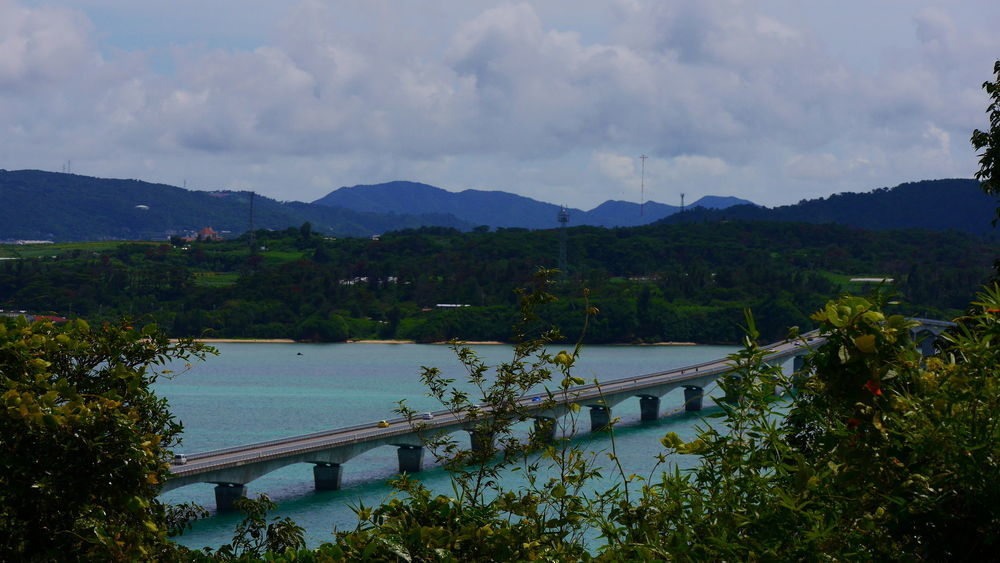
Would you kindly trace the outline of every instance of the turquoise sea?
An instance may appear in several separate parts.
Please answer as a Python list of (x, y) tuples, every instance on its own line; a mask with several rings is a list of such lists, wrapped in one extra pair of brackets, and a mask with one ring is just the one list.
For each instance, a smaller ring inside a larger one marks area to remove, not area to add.
[[(393, 409), (401, 398), (419, 412), (441, 408), (427, 396), (418, 379), (421, 366), (439, 367), (448, 376), (461, 378), (465, 371), (447, 345), (349, 343), (345, 344), (226, 343), (215, 345), (221, 354), (194, 364), (184, 373), (156, 384), (157, 392), (169, 400), (172, 411), (185, 426), (180, 452), (191, 453), (336, 428), (394, 417)], [(308, 545), (315, 546), (332, 538), (333, 529), (352, 529), (357, 522), (351, 507), (363, 503), (369, 506), (386, 500), (393, 491), (386, 483), (398, 470), (395, 448), (382, 446), (345, 463), (342, 491), (314, 491), (311, 463), (288, 466), (247, 484), (249, 496), (265, 493), (279, 505), (272, 516), (288, 516), (305, 528)], [(573, 372), (587, 380), (606, 380), (656, 372), (724, 357), (736, 348), (723, 346), (586, 346)], [(613, 415), (622, 418), (615, 431), (615, 447), (626, 472), (646, 476), (656, 469), (655, 455), (660, 451), (659, 437), (672, 430), (686, 439), (692, 437), (701, 416), (682, 412), (683, 392), (679, 389), (661, 400), (662, 418), (655, 422), (639, 422), (639, 398), (616, 405)], [(240, 514), (215, 514), (213, 484), (195, 484), (161, 495), (166, 503), (195, 502), (213, 511), (211, 516), (196, 523), (195, 528), (176, 540), (190, 547), (216, 547), (230, 540)], [(590, 434), (587, 410), (582, 409), (576, 441), (597, 454), (597, 462), (607, 465), (605, 453), (612, 446), (607, 433)], [(426, 455), (425, 470), (416, 476), (430, 488), (446, 494), (452, 490), (447, 474)], [(491, 365), (511, 359), (511, 347), (503, 345), (484, 345), (473, 347)], [(519, 486), (516, 473), (504, 485), (513, 489)], [(692, 462), (680, 455), (674, 462), (682, 466)], [(597, 488), (615, 481), (607, 474), (604, 483), (594, 483)]]

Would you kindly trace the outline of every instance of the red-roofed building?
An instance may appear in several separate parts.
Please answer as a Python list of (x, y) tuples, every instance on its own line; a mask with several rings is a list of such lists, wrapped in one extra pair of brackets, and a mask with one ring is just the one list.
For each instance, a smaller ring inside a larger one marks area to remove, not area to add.
[(198, 236), (199, 240), (221, 240), (221, 236), (210, 226), (206, 227), (199, 231)]

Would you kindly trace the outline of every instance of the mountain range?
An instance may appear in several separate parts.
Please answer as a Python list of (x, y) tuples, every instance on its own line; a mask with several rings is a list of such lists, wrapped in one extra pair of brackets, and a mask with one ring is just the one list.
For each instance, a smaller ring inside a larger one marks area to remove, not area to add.
[[(251, 191), (200, 191), (130, 179), (110, 179), (35, 170), (0, 171), (0, 240), (28, 239), (62, 241), (102, 240), (163, 240), (169, 236), (192, 234), (209, 225), (225, 236), (235, 236), (250, 229)], [(433, 225), (468, 230), (478, 225), (500, 227), (555, 228), (559, 206), (500, 191), (467, 190), (457, 194), (428, 185), (409, 182), (391, 182), (385, 184), (339, 188), (315, 203), (283, 202), (257, 195), (253, 196), (253, 226), (258, 229), (280, 230), (310, 222), (315, 232), (333, 236), (367, 236), (393, 230)], [(649, 223), (675, 212), (676, 208), (648, 202), (642, 214), (637, 203), (608, 202), (589, 212), (571, 210), (571, 225), (632, 225)], [(734, 198), (705, 198), (707, 206), (749, 202)]]
[(991, 223), (999, 204), (997, 198), (983, 193), (978, 181), (971, 179), (941, 179), (904, 183), (892, 188), (886, 187), (863, 193), (841, 193), (822, 198), (803, 200), (795, 204), (769, 208), (751, 205), (738, 205), (720, 209), (694, 209), (662, 219), (667, 223), (737, 220), (820, 223), (834, 223), (875, 230), (906, 229), (914, 228), (939, 231), (951, 230), (983, 234), (996, 233)]
[[(556, 227), (561, 206), (506, 192), (469, 189), (456, 193), (422, 183), (403, 181), (396, 181), (379, 184), (342, 187), (313, 202), (318, 205), (342, 207), (356, 211), (376, 213), (424, 213), (449, 214), (475, 225), (487, 225), (494, 228), (517, 227), (536, 229)], [(680, 207), (650, 201), (642, 205), (632, 202), (609, 200), (589, 211), (568, 207), (569, 225), (585, 225), (609, 227), (634, 226), (651, 223), (680, 211)], [(735, 205), (755, 205), (750, 201), (733, 197), (706, 196), (691, 205), (714, 209), (720, 209)]]
[[(107, 240), (163, 240), (172, 234), (191, 234), (209, 225), (225, 236), (236, 236), (250, 229), (251, 192), (241, 191), (201, 191), (135, 180), (107, 179), (70, 174), (30, 170), (0, 171), (0, 240), (21, 239), (37, 239), (59, 241)], [(338, 236), (365, 236), (390, 230), (433, 225), (470, 229), (471, 225), (450, 215), (369, 213), (299, 202), (282, 202), (256, 194), (253, 198), (253, 224), (256, 229), (280, 230), (310, 222), (317, 233)]]
[[(34, 170), (0, 171), (0, 240), (33, 239), (60, 241), (103, 240), (163, 240), (173, 234), (191, 234), (209, 225), (226, 236), (236, 236), (250, 229), (252, 201), (254, 229), (282, 230), (309, 222), (315, 232), (330, 236), (367, 236), (393, 230), (435, 225), (465, 230), (484, 225), (495, 228), (556, 228), (560, 206), (501, 191), (470, 190), (454, 193), (426, 184), (402, 181), (339, 188), (312, 203), (279, 201), (244, 191), (200, 191), (127, 179), (109, 179)], [(739, 198), (706, 196), (679, 213), (679, 207), (654, 202), (607, 201), (588, 211), (568, 207), (568, 226), (633, 226), (662, 221), (721, 221), (730, 219), (838, 223), (873, 229), (917, 228), (989, 233), (996, 201), (979, 190), (979, 183), (970, 179), (920, 181), (863, 193), (845, 193), (768, 209)]]

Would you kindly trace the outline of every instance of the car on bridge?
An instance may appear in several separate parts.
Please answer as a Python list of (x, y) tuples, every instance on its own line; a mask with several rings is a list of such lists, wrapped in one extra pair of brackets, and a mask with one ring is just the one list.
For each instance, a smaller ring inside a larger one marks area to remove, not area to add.
[(380, 428), (386, 428), (390, 426), (390, 424), (385, 420), (380, 420), (376, 425)]

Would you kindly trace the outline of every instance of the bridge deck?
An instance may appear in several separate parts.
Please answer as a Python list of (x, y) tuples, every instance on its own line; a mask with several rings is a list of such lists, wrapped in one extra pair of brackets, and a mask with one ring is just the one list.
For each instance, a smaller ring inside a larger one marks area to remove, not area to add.
[[(187, 464), (174, 464), (171, 468), (172, 475), (164, 487), (164, 491), (198, 481), (198, 475), (259, 463), (371, 442), (385, 444), (408, 444), (419, 445), (419, 435), (408, 419), (402, 417), (388, 420), (388, 427), (379, 427), (377, 421), (358, 425), (187, 455)], [(665, 389), (714, 378), (733, 368), (725, 358), (666, 371), (611, 380), (574, 387), (554, 398), (555, 406), (564, 406), (570, 403), (585, 405), (601, 404), (607, 397), (618, 396), (642, 395), (644, 391), (660, 396)], [(419, 421), (421, 432), (449, 431), (463, 428), (470, 423), (467, 413), (442, 410), (431, 413), (433, 418)], [(528, 414), (534, 413), (541, 416), (554, 408), (547, 392), (524, 396), (519, 402)], [(804, 340), (778, 342), (769, 346), (768, 361), (776, 361), (801, 353)], [(810, 334), (808, 346), (817, 345), (823, 341)]]

